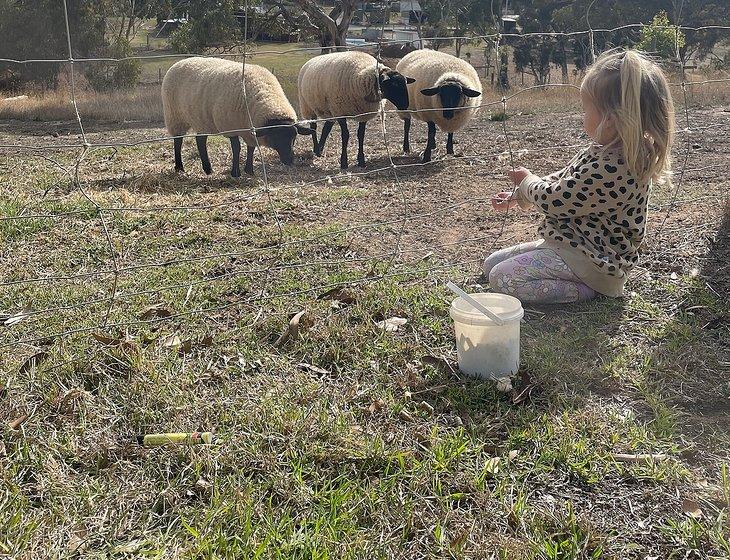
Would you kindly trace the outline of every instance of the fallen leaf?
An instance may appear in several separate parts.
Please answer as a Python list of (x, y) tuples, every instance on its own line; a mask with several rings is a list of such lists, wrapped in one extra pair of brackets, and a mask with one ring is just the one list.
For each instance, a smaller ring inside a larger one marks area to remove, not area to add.
[(328, 375), (331, 373), (330, 371), (311, 364), (305, 363), (298, 363), (297, 367), (304, 370), (310, 371), (317, 374), (322, 375)]
[(421, 401), (418, 406), (421, 410), (429, 414), (433, 414), (434, 410), (433, 406), (425, 401)]
[(697, 519), (703, 516), (702, 508), (701, 510), (699, 503), (693, 500), (685, 498), (682, 502), (682, 509), (684, 513), (690, 517)]
[(426, 355), (421, 358), (421, 363), (424, 365), (429, 365), (440, 371), (444, 373), (455, 373), (454, 367), (444, 358), (430, 355)]
[(157, 304), (155, 305), (149, 306), (143, 309), (140, 314), (140, 318), (144, 320), (149, 320), (155, 318), (164, 318), (172, 316), (172, 311), (165, 307), (164, 304)]
[(165, 347), (172, 348), (176, 348), (181, 346), (182, 344), (180, 337), (176, 334), (172, 334), (167, 336), (160, 339), (160, 343)]
[(499, 470), (500, 458), (498, 457), (494, 457), (487, 460), (484, 467), (483, 471), (492, 474), (496, 474)]
[(195, 485), (196, 491), (200, 494), (210, 494), (213, 488), (213, 486), (210, 482), (203, 478), (197, 480)]
[(519, 451), (517, 450), (511, 450), (508, 454), (508, 459), (511, 461), (515, 459), (519, 454)]
[(30, 307), (27, 307), (22, 310), (12, 315), (4, 317), (4, 325), (9, 327), (14, 325), (20, 322), (29, 316), (31, 309)]
[(377, 399), (372, 402), (368, 408), (369, 413), (372, 414), (383, 409), (385, 405), (384, 401), (381, 399)]
[(29, 357), (19, 368), (19, 373), (25, 373), (31, 370), (39, 365), (49, 357), (48, 353), (44, 351), (41, 351)]
[(394, 332), (398, 331), (401, 326), (405, 325), (409, 321), (405, 318), (397, 317), (392, 317), (378, 322), (377, 321), (376, 325), (387, 332)]
[(284, 345), (290, 339), (294, 340), (298, 339), (301, 333), (313, 326), (314, 322), (312, 318), (306, 313), (306, 310), (302, 310), (294, 315), (291, 319), (286, 331), (273, 343), (274, 348), (278, 348)]
[(404, 420), (409, 422), (413, 421), (413, 418), (411, 414), (405, 409), (401, 409), (399, 416)]
[(54, 402), (55, 407), (61, 412), (66, 412), (70, 408), (69, 405), (72, 405), (75, 400), (86, 397), (88, 394), (85, 390), (78, 388), (72, 388), (64, 393), (63, 395), (57, 398)]
[(335, 287), (318, 296), (318, 300), (332, 300), (347, 304), (353, 304), (356, 300), (355, 295), (352, 289), (345, 287)]
[(29, 418), (28, 414), (25, 413), (20, 416), (16, 418), (8, 423), (8, 427), (12, 430), (18, 430), (21, 425)]
[(104, 333), (98, 332), (92, 332), (91, 335), (94, 339), (104, 344), (109, 345), (115, 345), (119, 344), (120, 340), (119, 338), (114, 338)]

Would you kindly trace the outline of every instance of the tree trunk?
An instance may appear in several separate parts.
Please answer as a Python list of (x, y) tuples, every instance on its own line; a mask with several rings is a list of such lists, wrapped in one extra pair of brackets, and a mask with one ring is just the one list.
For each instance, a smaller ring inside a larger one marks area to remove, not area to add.
[(419, 11), (418, 15), (417, 16), (417, 31), (419, 39), (419, 49), (423, 49), (424, 47), (423, 39), (422, 26), (422, 11)]

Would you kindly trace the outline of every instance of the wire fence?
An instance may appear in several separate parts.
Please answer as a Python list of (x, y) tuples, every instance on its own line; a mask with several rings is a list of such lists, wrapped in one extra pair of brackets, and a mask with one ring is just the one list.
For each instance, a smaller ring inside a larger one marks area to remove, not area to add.
[[(177, 137), (167, 135), (131, 140), (96, 141), (87, 133), (79, 106), (75, 76), (78, 64), (193, 57), (189, 54), (143, 55), (119, 58), (74, 58), (68, 12), (64, 3), (68, 57), (44, 60), (17, 60), (0, 58), (0, 62), (16, 64), (61, 63), (69, 65), (70, 96), (81, 141), (55, 144), (5, 143), (0, 145), (7, 158), (25, 156), (38, 157), (56, 169), (64, 180), (68, 181), (87, 204), (85, 209), (38, 211), (26, 208), (17, 215), (0, 216), (1, 226), (50, 220), (55, 226), (79, 219), (85, 232), (96, 219), (99, 226), (84, 239), (70, 238), (69, 243), (91, 242), (105, 258), (94, 261), (98, 266), (89, 271), (87, 262), (74, 271), (27, 276), (19, 270), (5, 274), (0, 289), (8, 291), (2, 300), (27, 298), (20, 310), (8, 308), (0, 344), (0, 354), (12, 347), (49, 347), (77, 334), (136, 328), (152, 328), (160, 323), (194, 317), (209, 317), (234, 308), (256, 309), (268, 301), (317, 297), (328, 290), (392, 279), (420, 281), (433, 275), (479, 273), (473, 255), (464, 256), (459, 248), (481, 245), (483, 256), (516, 236), (506, 228), (512, 217), (508, 212), (494, 219), (495, 225), (486, 231), (426, 245), (405, 246), (406, 232), (416, 225), (438, 229), (447, 218), (469, 206), (487, 203), (498, 181), (490, 180), (483, 195), (466, 196), (456, 201), (440, 200), (434, 207), (417, 212), (405, 181), (415, 174), (443, 170), (445, 160), (440, 157), (429, 162), (399, 162), (392, 147), (394, 135), (388, 124), (393, 115), (407, 115), (426, 120), (428, 110), (397, 111), (382, 103), (377, 112), (339, 116), (350, 119), (369, 117), (378, 124), (378, 137), (385, 152), (384, 163), (362, 171), (327, 174), (305, 181), (273, 182), (267, 151), (258, 142), (260, 132), (269, 127), (256, 125), (229, 131), (202, 131)], [(130, 149), (204, 135), (228, 135), (232, 133), (252, 135), (259, 164), (259, 178), (252, 189), (214, 203), (130, 205), (109, 204), (85, 185), (84, 166), (105, 151)], [(130, 263), (114, 222), (121, 216), (142, 214), (180, 216), (183, 223), (198, 213), (208, 213), (261, 203), (261, 219), (267, 229), (264, 241), (247, 247), (244, 239), (240, 250), (181, 255)], [(393, 190), (392, 216), (349, 225), (337, 223), (313, 236), (289, 232), (278, 197), (340, 182), (374, 179)], [(724, 122), (693, 126), (689, 88), (730, 83), (730, 78), (688, 79), (680, 52), (680, 32), (730, 31), (730, 26), (673, 26), (678, 79), (672, 84), (680, 89), (682, 110), (676, 145), (682, 151), (671, 191), (663, 202), (652, 208), (664, 214), (653, 236), (660, 237), (673, 211), (680, 205), (698, 200), (698, 196), (681, 197), (687, 176), (725, 167), (727, 162), (706, 164), (692, 161), (692, 137), (728, 126)], [(499, 109), (503, 116), (499, 124), (480, 119), (478, 125), (499, 127), (499, 145), (474, 146), (459, 160), (461, 165), (483, 166), (486, 160), (503, 162), (513, 169), (521, 155), (520, 139), (511, 132), (507, 116), (514, 99), (551, 88), (579, 89), (571, 83), (548, 83), (509, 92), (498, 79), (499, 100), (478, 103), (474, 109)], [(248, 292), (229, 301), (220, 301), (150, 317), (130, 319), (130, 308), (142, 301), (159, 300), (163, 295), (231, 282), (247, 279)], [(567, 33), (501, 33), (463, 37), (470, 40), (492, 40), (495, 72), (500, 76), (505, 40), (586, 36), (589, 41), (591, 56), (595, 59), (595, 35), (642, 28), (644, 24), (632, 24), (610, 29), (592, 29), (586, 13), (587, 30)], [(286, 289), (272, 280), (290, 272), (309, 279), (328, 269), (335, 269), (343, 278), (337, 281), (304, 282), (301, 289)], [(324, 258), (330, 242), (361, 234), (370, 250)], [(37, 307), (30, 302), (37, 291), (74, 290), (80, 295), (71, 302)], [(247, 60), (251, 55), (246, 27), (243, 52), (215, 56), (241, 59), (243, 96), (248, 122), (252, 122), (246, 79)], [(553, 153), (556, 159), (569, 159), (570, 153), (586, 144), (571, 142), (529, 149), (530, 153)], [(163, 273), (181, 265), (193, 265), (198, 277), (179, 279)], [(141, 272), (161, 272), (148, 278), (151, 284), (135, 288), (129, 278)], [(380, 41), (363, 46), (375, 50), (379, 60), (383, 46), (411, 41)], [(300, 47), (279, 51), (257, 51), (280, 56), (321, 48)], [(333, 119), (298, 120), (301, 126)], [(427, 254), (448, 253), (451, 257), (429, 259)], [(39, 261), (52, 263), (53, 255), (44, 255)], [(437, 179), (448, 178), (448, 168)], [(513, 188), (504, 180), (504, 190)], [(377, 78), (378, 65), (372, 67)]]

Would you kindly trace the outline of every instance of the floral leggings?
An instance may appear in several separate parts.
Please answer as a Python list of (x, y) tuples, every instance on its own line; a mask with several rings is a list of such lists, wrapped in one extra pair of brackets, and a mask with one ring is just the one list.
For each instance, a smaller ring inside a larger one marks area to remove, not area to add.
[(543, 248), (543, 240), (518, 245), (497, 251), (486, 258), (483, 267), (484, 273), (489, 279), (489, 283), (492, 290), (517, 297), (524, 303), (543, 304), (573, 303), (592, 299), (598, 294), (578, 278), (556, 252), (548, 248)]

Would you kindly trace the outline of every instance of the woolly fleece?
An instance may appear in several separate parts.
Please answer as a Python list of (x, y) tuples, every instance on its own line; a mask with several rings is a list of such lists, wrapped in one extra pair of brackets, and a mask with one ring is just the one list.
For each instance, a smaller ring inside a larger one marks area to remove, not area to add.
[[(399, 73), (414, 78), (415, 82), (408, 85), (409, 99), (409, 112), (399, 112), (400, 117), (404, 119), (411, 117), (425, 122), (432, 121), (444, 132), (455, 132), (464, 127), (469, 120), (475, 116), (481, 103), (481, 97), (462, 97), (464, 110), (457, 110), (453, 118), (448, 120), (443, 117), (439, 95), (427, 96), (420, 93), (422, 89), (438, 87), (447, 82), (455, 82), (473, 90), (482, 91), (482, 86), (476, 71), (471, 64), (452, 55), (428, 49), (423, 49), (410, 52), (397, 64), (396, 69)], [(424, 112), (410, 112), (436, 109), (436, 110)]]
[(334, 118), (352, 115), (362, 115), (353, 119), (359, 122), (366, 122), (375, 117), (379, 107), (380, 97), (378, 82), (379, 74), (389, 68), (378, 63), (374, 57), (364, 52), (350, 51), (320, 55), (309, 60), (301, 68), (298, 79), (299, 104), (301, 114), (304, 119), (324, 118)]
[[(162, 95), (165, 123), (170, 136), (180, 136), (191, 130), (201, 134), (213, 134), (264, 126), (269, 121), (274, 120), (295, 122), (297, 117), (279, 82), (271, 72), (260, 66), (246, 63), (245, 73), (246, 93), (250, 112), (251, 122), (244, 101), (242, 84), (243, 64), (232, 61), (214, 58), (191, 57), (175, 63), (166, 73), (162, 86)], [(240, 136), (248, 146), (257, 144), (251, 132), (232, 132), (223, 134), (227, 137)]]

